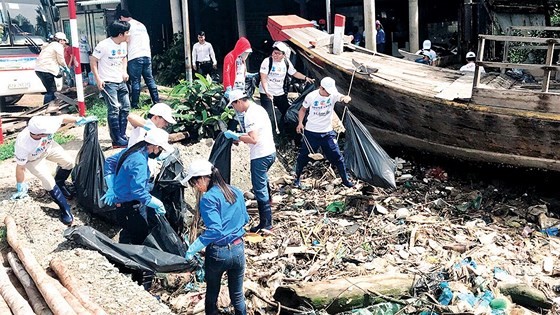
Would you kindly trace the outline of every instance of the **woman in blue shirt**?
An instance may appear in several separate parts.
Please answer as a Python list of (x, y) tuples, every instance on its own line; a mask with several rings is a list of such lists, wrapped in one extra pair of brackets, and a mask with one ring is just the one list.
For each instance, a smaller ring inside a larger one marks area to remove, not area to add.
[(142, 244), (149, 233), (148, 226), (146, 207), (153, 208), (156, 214), (165, 214), (165, 208), (162, 202), (150, 194), (150, 189), (148, 183), (150, 176), (148, 165), (148, 158), (157, 158), (163, 151), (172, 152), (173, 148), (168, 142), (168, 132), (158, 128), (153, 128), (146, 132), (144, 140), (108, 158), (104, 165), (104, 175), (108, 190), (101, 200), (109, 205), (117, 204), (117, 219), (122, 228), (119, 239), (119, 243)]
[(245, 233), (244, 226), (248, 223), (249, 219), (243, 195), (240, 190), (225, 183), (218, 169), (206, 160), (194, 160), (189, 167), (188, 174), (182, 182), (183, 186), (187, 184), (194, 188), (199, 198), (199, 210), (206, 229), (190, 246), (185, 256), (187, 260), (192, 259), (196, 253), (206, 247), (205, 262), (204, 266), (207, 286), (205, 301), (205, 314), (218, 314), (217, 301), (220, 290), (222, 275), (227, 272), (230, 299), (237, 315), (246, 315), (246, 309), (243, 290), (243, 283), (245, 267), (245, 258), (243, 237)]

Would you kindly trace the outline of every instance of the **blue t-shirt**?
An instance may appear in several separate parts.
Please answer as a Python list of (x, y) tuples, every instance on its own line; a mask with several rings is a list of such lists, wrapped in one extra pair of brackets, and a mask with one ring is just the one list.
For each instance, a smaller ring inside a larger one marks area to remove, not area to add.
[(147, 204), (152, 197), (149, 191), (148, 181), (150, 176), (148, 165), (148, 155), (147, 148), (143, 148), (131, 154), (125, 159), (116, 175), (116, 170), (117, 164), (122, 154), (128, 150), (127, 148), (105, 160), (105, 176), (112, 174), (115, 175), (113, 188), (116, 195), (115, 203), (120, 203), (134, 201), (138, 201), (143, 204)]

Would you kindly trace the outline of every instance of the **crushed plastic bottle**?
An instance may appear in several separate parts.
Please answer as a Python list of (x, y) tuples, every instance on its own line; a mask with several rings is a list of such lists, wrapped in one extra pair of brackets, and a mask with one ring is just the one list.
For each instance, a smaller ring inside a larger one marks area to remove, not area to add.
[(444, 282), (439, 283), (441, 284), (439, 285), (442, 290), (442, 292), (438, 299), (438, 302), (442, 305), (450, 305), (451, 302), (453, 298), (453, 293), (449, 287), (448, 283), (444, 281)]
[(549, 227), (551, 228), (543, 229), (540, 231), (548, 236), (558, 236), (559, 232), (559, 228), (557, 227)]

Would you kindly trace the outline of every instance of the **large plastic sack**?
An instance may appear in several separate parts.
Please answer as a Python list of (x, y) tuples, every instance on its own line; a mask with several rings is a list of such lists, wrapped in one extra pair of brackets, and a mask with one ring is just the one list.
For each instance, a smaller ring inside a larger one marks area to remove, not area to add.
[(151, 192), (155, 197), (161, 200), (165, 207), (166, 211), (166, 217), (175, 232), (179, 234), (183, 233), (183, 224), (185, 212), (187, 211), (187, 205), (184, 198), (184, 188), (179, 182), (186, 176), (183, 163), (180, 158), (180, 152), (176, 149), (172, 154), (168, 155), (162, 162), (161, 168), (155, 179), (153, 188)]
[(142, 244), (156, 249), (161, 250), (165, 252), (175, 254), (180, 256), (184, 256), (186, 252), (187, 248), (183, 241), (174, 230), (170, 224), (165, 217), (160, 215), (156, 215), (155, 218), (156, 224), (151, 230), (150, 234), (146, 238)]
[(197, 262), (192, 260), (187, 261), (183, 256), (165, 252), (148, 246), (142, 245), (121, 244), (114, 241), (102, 233), (89, 226), (74, 226), (65, 230), (64, 237), (77, 243), (89, 249), (96, 250), (110, 261), (118, 265), (134, 270), (157, 272), (165, 273), (169, 272), (190, 271), (197, 269)]
[(77, 154), (76, 165), (72, 173), (72, 178), (76, 192), (76, 198), (79, 205), (89, 213), (100, 216), (112, 222), (116, 222), (115, 207), (106, 205), (101, 199), (107, 190), (104, 180), (104, 165), (105, 159), (98, 140), (98, 126), (97, 122), (92, 122), (85, 125), (82, 146)]
[(209, 161), (219, 170), (223, 178), (226, 183), (230, 184), (231, 180), (231, 147), (233, 142), (226, 138), (223, 133), (220, 133), (215, 140), (209, 157)]
[(373, 138), (364, 125), (346, 108), (346, 112), (343, 119), (344, 126), (346, 130), (345, 139), (344, 158), (347, 168), (351, 170), (356, 177), (372, 185), (384, 188), (396, 188), (395, 175), (396, 163)]
[(298, 113), (304, 101), (306, 96), (311, 92), (316, 89), (315, 84), (308, 84), (303, 90), (299, 97), (294, 100), (288, 109), (284, 117), (284, 122), (289, 126), (296, 127), (298, 123)]

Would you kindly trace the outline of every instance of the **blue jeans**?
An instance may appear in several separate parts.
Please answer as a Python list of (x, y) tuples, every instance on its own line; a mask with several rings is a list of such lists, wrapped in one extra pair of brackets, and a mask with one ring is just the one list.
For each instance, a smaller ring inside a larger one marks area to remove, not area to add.
[(206, 248), (205, 263), (204, 267), (207, 286), (205, 301), (205, 313), (210, 315), (219, 314), (217, 305), (217, 301), (220, 290), (222, 275), (227, 272), (229, 295), (236, 315), (246, 315), (246, 309), (243, 288), (243, 284), (245, 265), (244, 243), (242, 242), (236, 245), (230, 245), (220, 246), (211, 244)]
[(152, 67), (151, 58), (147, 57), (140, 57), (132, 60), (128, 61), (127, 67), (130, 80), (131, 88), (131, 104), (132, 108), (138, 108), (139, 98), (140, 93), (141, 89), (141, 78), (143, 77), (148, 89), (153, 103), (159, 103), (159, 96), (156, 84), (152, 74)]
[(270, 199), (269, 188), (269, 180), (267, 172), (270, 168), (274, 162), (276, 158), (276, 153), (263, 157), (251, 160), (250, 167), (251, 165), (251, 178), (253, 189), (257, 202), (268, 203)]
[[(324, 155), (331, 164), (337, 167), (339, 174), (343, 181), (348, 181), (348, 176), (343, 158), (338, 145), (335, 141), (336, 137), (336, 133), (332, 131), (325, 133), (318, 133), (304, 130), (304, 135), (314, 153), (317, 153), (318, 149), (321, 148)], [(308, 156), (310, 152), (303, 138), (301, 147), (296, 164), (296, 178), (299, 179), (303, 171), (303, 169), (311, 159)]]
[(127, 119), (130, 109), (130, 103), (128, 89), (125, 82), (117, 83), (109, 82), (105, 82), (104, 90), (102, 90), (102, 94), (107, 105), (108, 110), (107, 114), (110, 136), (114, 145), (126, 145), (127, 143), (126, 133)]

